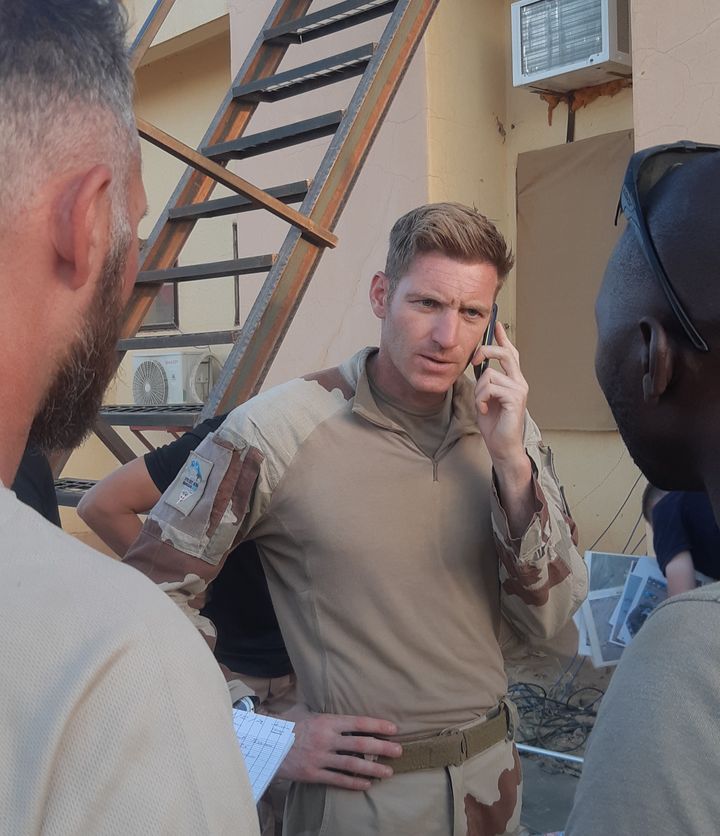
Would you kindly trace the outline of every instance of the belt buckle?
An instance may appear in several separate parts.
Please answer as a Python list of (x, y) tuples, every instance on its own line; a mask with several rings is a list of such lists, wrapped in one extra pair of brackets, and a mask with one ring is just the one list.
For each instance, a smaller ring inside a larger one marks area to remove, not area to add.
[(460, 748), (459, 765), (463, 763), (468, 759), (469, 755), (469, 744), (467, 736), (464, 730), (460, 732)]
[(456, 752), (456, 754), (451, 763), (447, 764), (457, 767), (461, 765), (467, 760), (468, 744), (465, 732), (461, 729), (455, 727), (444, 732), (441, 736), (450, 738), (454, 738), (453, 742)]

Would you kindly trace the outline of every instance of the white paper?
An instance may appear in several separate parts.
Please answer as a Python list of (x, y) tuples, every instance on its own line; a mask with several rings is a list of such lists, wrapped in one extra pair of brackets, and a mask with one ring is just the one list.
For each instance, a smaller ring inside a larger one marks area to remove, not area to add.
[(618, 664), (623, 648), (611, 643), (611, 634), (627, 576), (637, 560), (634, 556), (610, 553), (589, 551), (584, 553), (589, 575), (589, 590), (587, 599), (582, 605), (580, 611), (587, 633), (586, 643), (590, 648), (590, 654), (595, 668)]
[(630, 611), (632, 603), (639, 588), (642, 582), (642, 578), (630, 571), (627, 578), (625, 586), (621, 597), (615, 612), (611, 630), (610, 641), (615, 644), (625, 647), (628, 643), (620, 638), (620, 632), (625, 624), (625, 620)]
[[(589, 590), (587, 598), (574, 616), (579, 633), (578, 655), (590, 656), (595, 667), (601, 667), (617, 664), (624, 648), (629, 644), (649, 613), (667, 597), (667, 583), (655, 559), (650, 557), (586, 551), (585, 558), (589, 574)], [(696, 572), (696, 578), (699, 585), (703, 585), (711, 580)]]
[(587, 626), (581, 609), (574, 614), (573, 619), (578, 631), (578, 655), (588, 657), (592, 655), (592, 650), (589, 641)]
[[(633, 560), (630, 565), (628, 573), (625, 580), (621, 597), (610, 619), (610, 624), (614, 632), (618, 630), (624, 618), (623, 610), (625, 609), (625, 599), (628, 593), (628, 580), (631, 576), (632, 570), (636, 564), (636, 560)], [(627, 601), (628, 606), (631, 601)]]
[(233, 709), (234, 727), (247, 768), (255, 801), (257, 802), (265, 791), (294, 743), (295, 737), (293, 733), (294, 723), (248, 711)]
[(633, 634), (629, 627), (629, 620), (638, 606), (646, 588), (648, 579), (651, 579), (666, 590), (667, 586), (666, 581), (655, 559), (647, 557), (640, 557), (631, 573), (641, 579), (636, 589), (624, 620), (617, 634), (618, 639), (628, 645), (633, 638)]
[(587, 629), (593, 665), (598, 668), (617, 664), (622, 653), (622, 648), (610, 643), (610, 634), (612, 629), (610, 619), (622, 593), (622, 587), (615, 587), (611, 589), (590, 591), (581, 608)]

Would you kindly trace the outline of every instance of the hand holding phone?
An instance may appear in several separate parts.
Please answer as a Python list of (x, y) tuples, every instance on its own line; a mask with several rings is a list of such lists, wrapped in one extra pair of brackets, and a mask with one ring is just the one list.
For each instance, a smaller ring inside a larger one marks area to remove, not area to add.
[[(497, 305), (495, 302), (492, 308), (488, 325), (478, 346), (475, 350), (483, 346), (487, 346), (493, 343), (495, 327), (497, 316)], [(489, 363), (489, 359), (485, 359), (479, 364), (474, 366), (474, 373), (477, 381), (480, 377), (487, 368)]]

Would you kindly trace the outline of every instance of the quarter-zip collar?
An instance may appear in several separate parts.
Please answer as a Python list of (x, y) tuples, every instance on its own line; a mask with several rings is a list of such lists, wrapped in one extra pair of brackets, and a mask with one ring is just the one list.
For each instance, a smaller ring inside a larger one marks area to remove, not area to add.
[[(370, 357), (378, 351), (378, 347), (366, 347), (347, 360), (339, 369), (356, 390), (351, 411), (369, 422), (383, 429), (408, 435), (405, 430), (382, 413), (374, 399), (367, 376), (367, 363)], [(464, 374), (453, 385), (452, 402), (452, 411), (449, 429), (443, 442), (433, 458), (435, 462), (464, 435), (480, 434), (475, 422), (474, 401), (472, 394), (473, 384)]]

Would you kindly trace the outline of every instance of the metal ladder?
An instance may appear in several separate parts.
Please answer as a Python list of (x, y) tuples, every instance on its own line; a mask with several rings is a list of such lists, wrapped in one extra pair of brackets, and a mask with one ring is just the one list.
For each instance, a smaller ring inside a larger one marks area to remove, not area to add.
[[(161, 407), (103, 406), (95, 425), (95, 433), (123, 464), (136, 456), (113, 426), (190, 428), (199, 420), (227, 411), (253, 396), (260, 388), (326, 247), (336, 246), (333, 231), (384, 118), (439, 0), (345, 0), (312, 13), (312, 0), (277, 0), (196, 151), (139, 118), (139, 135), (189, 165), (144, 245), (137, 283), (126, 312), (118, 352), (118, 363), (128, 349), (224, 344), (233, 346), (206, 404)], [(194, 281), (267, 271), (266, 279), (240, 331), (145, 337), (135, 335), (164, 282)], [(203, 264), (174, 266), (198, 219), (248, 212), (262, 208), (291, 224), (279, 253)], [(313, 178), (262, 190), (226, 169), (228, 163), (327, 136), (332, 138)], [(284, 100), (353, 77), (360, 78), (347, 108), (251, 134), (245, 133), (260, 103)], [(290, 46), (304, 44), (382, 16), (389, 16), (379, 41), (285, 71), (278, 70)], [(136, 69), (175, 1), (158, 0), (133, 44), (132, 63)], [(94, 481), (62, 478), (55, 483), (60, 504), (75, 505)], [(236, 193), (232, 197), (210, 199), (218, 182)]]

